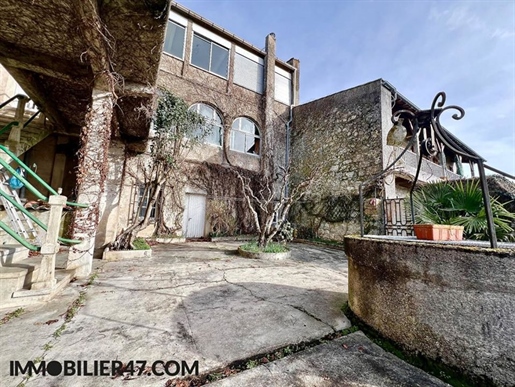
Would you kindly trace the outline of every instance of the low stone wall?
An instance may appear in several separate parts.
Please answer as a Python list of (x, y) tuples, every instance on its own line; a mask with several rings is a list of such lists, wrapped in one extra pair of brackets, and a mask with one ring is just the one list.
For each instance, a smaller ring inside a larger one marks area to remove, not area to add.
[(345, 248), (349, 261), (349, 304), (353, 312), (367, 324), (409, 350), (419, 352), (430, 358), (455, 366), (473, 377), (490, 379), (500, 386), (512, 386), (515, 380), (515, 251), (472, 247), (426, 244), (420, 242), (392, 241), (368, 238), (346, 237)]

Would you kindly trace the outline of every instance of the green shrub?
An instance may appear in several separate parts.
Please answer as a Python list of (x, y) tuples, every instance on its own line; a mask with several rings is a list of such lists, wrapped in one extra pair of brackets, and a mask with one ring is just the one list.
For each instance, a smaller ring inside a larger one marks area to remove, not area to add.
[[(452, 184), (444, 182), (425, 185), (416, 191), (413, 196), (416, 223), (427, 224), (447, 224), (463, 226), (465, 238), (473, 239), (488, 240), (488, 228), (482, 193), (478, 180), (474, 181), (460, 181)], [(497, 239), (501, 241), (509, 241), (514, 239), (513, 229), (510, 225), (511, 220), (515, 218), (515, 214), (511, 213), (496, 198), (490, 198), (490, 200)]]
[(134, 240), (133, 245), (135, 250), (150, 250), (150, 247), (144, 238), (139, 237)]

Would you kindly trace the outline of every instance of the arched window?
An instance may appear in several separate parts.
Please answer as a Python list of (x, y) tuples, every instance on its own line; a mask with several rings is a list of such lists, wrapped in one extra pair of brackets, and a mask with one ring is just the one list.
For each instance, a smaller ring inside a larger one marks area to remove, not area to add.
[(230, 150), (258, 155), (260, 154), (260, 134), (259, 129), (253, 121), (245, 117), (237, 117), (232, 125), (231, 135)]
[[(215, 145), (222, 146), (222, 130), (223, 126), (221, 117), (216, 110), (212, 107), (203, 103), (196, 103), (190, 107), (190, 111), (191, 110), (205, 117), (206, 120), (205, 124), (198, 128), (196, 135), (203, 136), (205, 135), (204, 142)], [(207, 134), (205, 133), (207, 130)]]

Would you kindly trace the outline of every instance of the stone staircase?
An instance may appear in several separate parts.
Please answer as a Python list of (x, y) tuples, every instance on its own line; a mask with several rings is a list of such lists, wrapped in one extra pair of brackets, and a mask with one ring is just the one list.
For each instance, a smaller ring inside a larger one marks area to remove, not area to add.
[[(74, 276), (74, 270), (57, 269), (55, 275), (57, 282), (55, 286), (51, 288), (47, 288), (37, 289), (37, 282), (43, 277), (40, 272), (42, 259), (42, 255), (29, 256), (29, 250), (19, 245), (2, 245), (0, 248), (0, 308), (15, 307), (23, 306), (47, 301), (63, 290), (66, 285), (71, 281)], [(65, 258), (66, 254), (62, 253), (60, 258)]]
[[(37, 144), (50, 135), (53, 131), (52, 127), (45, 118), (43, 114), (40, 113), (37, 117), (30, 122), (27, 126), (20, 131), (19, 136), (19, 142), (16, 141), (15, 149), (10, 149), (18, 156), (22, 154)], [(0, 129), (15, 120), (17, 107), (11, 105), (7, 105), (0, 109)], [(22, 122), (27, 122), (37, 110), (29, 109), (24, 109)], [(0, 143), (8, 145), (10, 133), (8, 129), (5, 133), (0, 134)]]
[[(75, 270), (56, 269), (49, 282), (48, 264), (43, 264), (45, 258), (41, 254), (29, 256), (29, 250), (21, 245), (5, 245), (0, 245), (0, 308), (17, 307), (47, 301), (64, 289), (74, 276)], [(4, 144), (18, 157), (48, 136), (53, 132), (53, 127), (41, 113), (33, 118), (38, 109), (27, 104), (29, 98), (19, 98), (0, 109), (0, 129), (15, 121), (20, 123), (0, 134), (0, 143)], [(10, 157), (2, 152), (1, 157), (9, 163)], [(61, 254), (61, 258), (66, 259), (67, 254)], [(30, 120), (27, 126), (22, 126)], [(55, 259), (59, 258), (53, 252)], [(59, 267), (56, 260), (55, 267)], [(64, 263), (61, 267), (67, 266)]]

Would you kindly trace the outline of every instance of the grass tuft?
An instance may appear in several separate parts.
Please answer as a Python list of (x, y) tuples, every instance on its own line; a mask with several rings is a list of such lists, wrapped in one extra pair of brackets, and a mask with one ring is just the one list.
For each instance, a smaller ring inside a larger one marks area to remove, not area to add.
[(150, 250), (151, 248), (144, 238), (138, 237), (137, 239), (136, 237), (133, 243), (133, 246), (135, 250)]
[(259, 247), (257, 243), (258, 242), (253, 241), (241, 246), (241, 249), (249, 252), (258, 253), (262, 252), (267, 253), (279, 253), (288, 252), (289, 250), (285, 245), (277, 243), (269, 243), (264, 249)]

